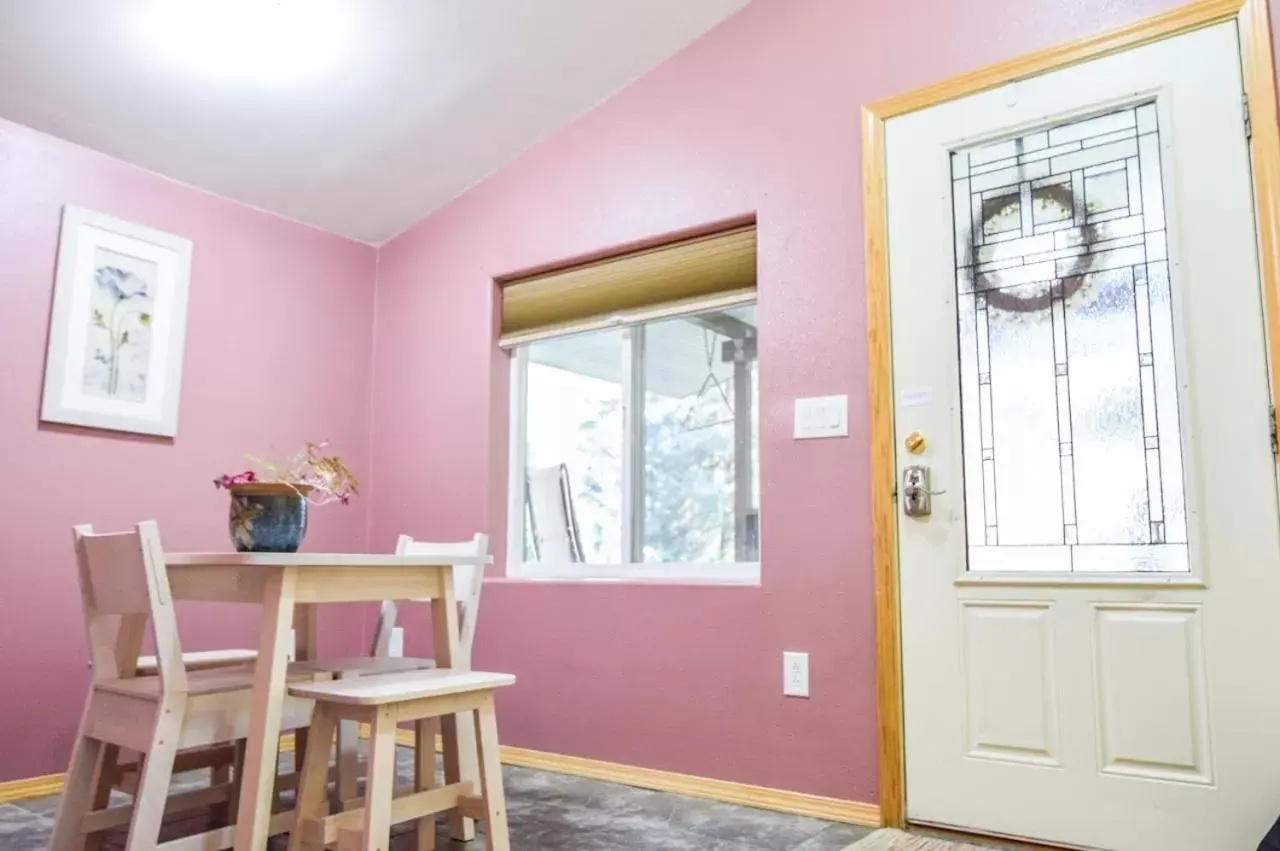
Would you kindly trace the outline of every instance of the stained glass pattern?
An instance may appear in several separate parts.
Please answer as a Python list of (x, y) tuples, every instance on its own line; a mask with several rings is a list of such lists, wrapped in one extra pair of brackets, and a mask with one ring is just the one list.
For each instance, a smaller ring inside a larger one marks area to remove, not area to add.
[(1156, 106), (1150, 102), (952, 154), (956, 270), (967, 526), (970, 570), (1081, 572), (1184, 571), (1189, 569), (1170, 283)]

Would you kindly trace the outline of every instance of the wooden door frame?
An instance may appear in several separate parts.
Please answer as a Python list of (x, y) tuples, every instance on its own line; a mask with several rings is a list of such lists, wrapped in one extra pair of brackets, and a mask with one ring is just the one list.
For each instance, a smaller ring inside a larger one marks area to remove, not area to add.
[(1214, 24), (1237, 20), (1241, 39), (1243, 80), (1252, 126), (1250, 148), (1272, 401), (1280, 399), (1280, 129), (1277, 125), (1276, 84), (1267, 0), (1199, 0), (1107, 33), (1019, 57), (870, 104), (862, 111), (862, 160), (865, 243), (874, 580), (879, 756), (879, 793), (882, 824), (897, 828), (906, 824), (906, 792), (904, 768), (903, 689), (896, 528), (896, 472), (889, 281), (884, 129), (887, 119)]

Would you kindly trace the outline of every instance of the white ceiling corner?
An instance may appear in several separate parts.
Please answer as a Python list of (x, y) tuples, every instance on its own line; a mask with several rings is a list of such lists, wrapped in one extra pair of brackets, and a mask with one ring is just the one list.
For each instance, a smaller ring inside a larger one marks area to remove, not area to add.
[[(158, 34), (151, 18), (158, 3), (226, 9), (226, 0), (0, 0), (0, 116), (221, 195), (361, 241), (377, 244), (402, 231), (650, 70), (750, 0), (311, 0), (307, 15), (341, 15), (341, 24), (324, 35), (343, 42), (324, 56), (333, 62), (306, 79), (295, 79), (317, 56), (279, 61), (279, 80), (236, 63), (233, 44), (218, 76), (183, 68), (185, 44)], [(306, 46), (320, 41), (302, 28), (326, 19), (310, 18), (284, 38)], [(230, 5), (255, 11), (254, 4), (300, 3), (305, 0), (240, 0)], [(221, 44), (208, 43), (210, 58), (222, 61)]]

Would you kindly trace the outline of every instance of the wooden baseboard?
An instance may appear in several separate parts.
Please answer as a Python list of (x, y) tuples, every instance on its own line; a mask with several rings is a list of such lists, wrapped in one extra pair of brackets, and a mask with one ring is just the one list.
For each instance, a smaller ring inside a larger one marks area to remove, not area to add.
[[(504, 764), (557, 773), (750, 807), (870, 827), (881, 827), (881, 813), (878, 805), (771, 788), (540, 751), (504, 745), (501, 749), (501, 760)], [(414, 746), (414, 731), (398, 730), (397, 744)], [(441, 742), (437, 737), (437, 752), (442, 751)]]
[[(869, 827), (881, 827), (881, 813), (878, 805), (832, 798), (616, 763), (607, 762), (504, 745), (501, 749), (501, 759), (504, 764), (576, 776), (693, 797)], [(401, 729), (397, 731), (397, 744), (410, 747), (414, 746), (415, 736), (413, 730)], [(368, 737), (368, 725), (361, 725), (361, 737)], [(437, 739), (437, 751), (441, 751), (441, 742)]]
[(670, 793), (869, 827), (880, 827), (880, 809), (877, 805), (647, 768), (550, 753), (509, 746), (502, 746), (502, 761), (507, 764), (583, 777)]
[(38, 798), (58, 794), (62, 789), (64, 778), (62, 773), (3, 782), (0, 782), (0, 804), (12, 801)]
[[(501, 758), (504, 764), (576, 776), (692, 797), (863, 826), (879, 827), (882, 821), (879, 805), (858, 802), (628, 765), (502, 745)], [(56, 774), (0, 783), (0, 803), (52, 795), (61, 792), (64, 774)], [(398, 745), (413, 746), (415, 738), (412, 730), (400, 729), (397, 734)], [(281, 737), (281, 751), (292, 751), (295, 746), (294, 734), (290, 733)], [(361, 735), (367, 737), (368, 727), (362, 727)]]

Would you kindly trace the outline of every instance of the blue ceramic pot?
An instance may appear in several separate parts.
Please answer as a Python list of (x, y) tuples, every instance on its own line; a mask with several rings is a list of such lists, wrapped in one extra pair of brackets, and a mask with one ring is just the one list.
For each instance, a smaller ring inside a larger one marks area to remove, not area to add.
[(306, 533), (308, 506), (305, 496), (310, 488), (303, 486), (297, 488), (281, 483), (249, 483), (231, 486), (229, 529), (236, 550), (242, 552), (259, 552), (292, 553), (298, 550)]

